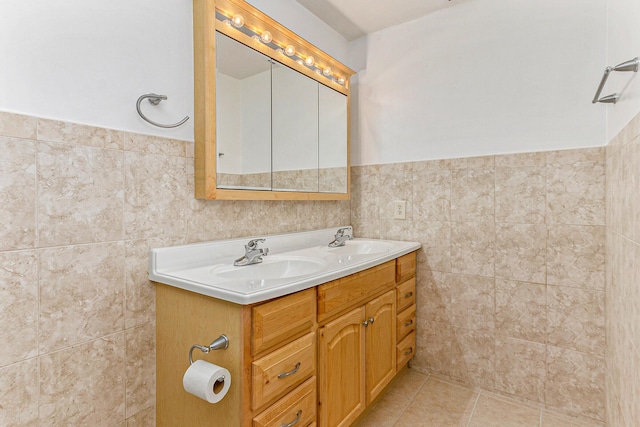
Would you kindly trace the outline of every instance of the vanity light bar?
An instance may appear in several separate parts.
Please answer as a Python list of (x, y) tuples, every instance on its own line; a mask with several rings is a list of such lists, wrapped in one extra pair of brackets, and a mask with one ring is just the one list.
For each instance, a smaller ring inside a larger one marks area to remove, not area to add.
[(316, 63), (313, 56), (304, 56), (298, 53), (294, 45), (288, 44), (284, 46), (273, 40), (272, 33), (266, 30), (262, 31), (255, 28), (251, 28), (245, 24), (245, 18), (240, 14), (234, 14), (229, 16), (217, 10), (216, 13), (216, 19), (231, 27), (232, 27), (253, 39), (262, 43), (280, 54), (287, 56), (296, 61), (298, 64), (307, 66), (317, 74), (342, 86), (347, 82), (345, 77), (333, 74), (330, 67), (323, 67)]

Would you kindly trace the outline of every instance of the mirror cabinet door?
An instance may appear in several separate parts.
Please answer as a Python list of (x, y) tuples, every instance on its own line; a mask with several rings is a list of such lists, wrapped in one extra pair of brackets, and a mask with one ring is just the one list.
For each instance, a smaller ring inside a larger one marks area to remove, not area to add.
[(267, 57), (220, 33), (216, 33), (216, 131), (217, 163), (216, 177), (218, 188), (236, 189), (271, 190), (271, 75), (272, 60)]
[(319, 192), (334, 193), (347, 193), (347, 159), (348, 144), (347, 139), (347, 97), (340, 93), (319, 83), (319, 115), (318, 119), (319, 133)]
[(274, 64), (272, 75), (272, 133), (273, 189), (279, 191), (293, 191), (318, 192), (318, 83), (298, 72), (280, 64)]

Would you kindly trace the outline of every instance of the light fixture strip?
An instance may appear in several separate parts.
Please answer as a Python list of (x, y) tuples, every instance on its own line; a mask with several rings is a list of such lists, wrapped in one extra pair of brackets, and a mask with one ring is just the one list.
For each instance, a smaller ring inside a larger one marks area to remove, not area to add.
[[(289, 44), (283, 45), (272, 38), (271, 32), (267, 30), (261, 31), (255, 28), (252, 28), (245, 24), (244, 19), (240, 14), (229, 13), (216, 10), (216, 19), (234, 28), (238, 31), (267, 46), (273, 50), (296, 61), (301, 65), (305, 65), (319, 75), (341, 86), (345, 86), (346, 78), (333, 74), (330, 67), (323, 67), (316, 63), (313, 56), (301, 56), (293, 45)], [(288, 49), (294, 51), (291, 55), (287, 54)]]

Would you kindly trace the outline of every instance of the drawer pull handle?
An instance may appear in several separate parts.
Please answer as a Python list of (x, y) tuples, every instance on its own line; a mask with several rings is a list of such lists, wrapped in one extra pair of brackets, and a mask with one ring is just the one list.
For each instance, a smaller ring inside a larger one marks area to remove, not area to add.
[(413, 324), (413, 320), (412, 319), (404, 323), (404, 327), (407, 327), (412, 325)]
[(301, 364), (299, 361), (295, 366), (293, 370), (286, 372), (279, 373), (277, 377), (281, 379), (284, 378), (285, 378), (298, 372), (299, 368), (300, 368)]
[(370, 318), (369, 319), (369, 324), (373, 324), (375, 319), (372, 317)]
[(413, 347), (410, 347), (409, 350), (405, 351), (404, 354), (406, 356), (412, 353), (413, 351)]
[(413, 296), (413, 292), (407, 292), (409, 293), (405, 294), (404, 298), (407, 299), (412, 297)]
[(362, 324), (366, 327), (368, 327), (369, 323), (368, 319), (367, 321), (366, 319)]
[(282, 424), (281, 427), (291, 427), (297, 424), (300, 420), (302, 414), (302, 410), (299, 410), (295, 419), (291, 422), (287, 424)]

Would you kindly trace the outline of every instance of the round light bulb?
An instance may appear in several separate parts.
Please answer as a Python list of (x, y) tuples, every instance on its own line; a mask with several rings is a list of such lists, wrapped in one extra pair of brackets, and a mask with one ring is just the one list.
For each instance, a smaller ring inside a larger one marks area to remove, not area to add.
[(318, 74), (322, 74), (322, 71), (319, 69), (315, 69), (315, 72)]
[(277, 52), (280, 54), (284, 54), (285, 53), (283, 49), (279, 48), (278, 50), (277, 48)]
[(222, 22), (228, 26), (231, 26), (232, 25), (232, 21), (228, 19), (226, 19)]
[(313, 66), (315, 62), (314, 58), (312, 56), (308, 56), (304, 61), (307, 66)]
[(284, 50), (284, 53), (288, 56), (292, 56), (294, 55), (296, 51), (294, 46), (292, 45), (287, 45)]
[(344, 85), (346, 82), (345, 78), (343, 77), (339, 77), (338, 80), (337, 80), (340, 85)]
[(331, 69), (329, 67), (325, 67), (327, 68), (324, 68), (322, 72), (324, 76), (330, 76), (331, 74)]
[(270, 43), (272, 40), (272, 36), (270, 32), (269, 31), (265, 31), (261, 33), (260, 40), (265, 43)]
[(250, 37), (252, 38), (252, 39), (256, 41), (260, 41), (260, 37), (258, 35), (254, 35)]
[(239, 28), (243, 26), (244, 24), (244, 18), (242, 15), (238, 14), (237, 14), (232, 17), (232, 23), (234, 27)]
[(300, 59), (298, 59), (297, 62), (298, 64), (303, 65), (304, 65), (304, 61)]

